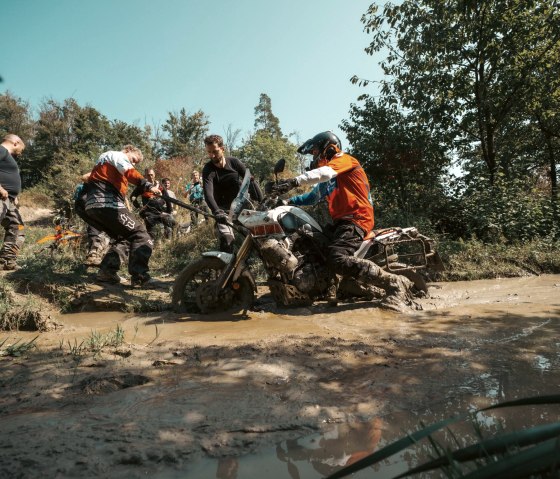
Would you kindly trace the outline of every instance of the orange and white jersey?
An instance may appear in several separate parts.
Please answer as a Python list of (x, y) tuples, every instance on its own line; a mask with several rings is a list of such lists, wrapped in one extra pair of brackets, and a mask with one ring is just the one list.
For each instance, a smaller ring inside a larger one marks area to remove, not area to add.
[(302, 174), (296, 178), (300, 185), (311, 185), (330, 181), (334, 186), (328, 189), (327, 197), (330, 215), (334, 221), (343, 220), (351, 221), (364, 230), (366, 234), (374, 228), (374, 213), (370, 198), (370, 185), (366, 174), (357, 159), (343, 152), (339, 152), (325, 165)]
[(144, 177), (136, 170), (124, 152), (116, 151), (108, 151), (101, 155), (92, 171), (89, 182), (100, 181), (112, 184), (124, 197), (127, 190), (129, 182), (136, 185), (146, 181)]

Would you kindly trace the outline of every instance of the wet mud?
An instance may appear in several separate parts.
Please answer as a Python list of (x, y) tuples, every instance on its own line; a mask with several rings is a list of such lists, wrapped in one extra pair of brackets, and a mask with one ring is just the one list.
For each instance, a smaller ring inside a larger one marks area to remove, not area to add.
[[(65, 327), (39, 335), (38, 348), (21, 357), (0, 356), (0, 477), (185, 477), (248, 478), (321, 477), (371, 452), (419, 425), (504, 400), (560, 392), (560, 275), (511, 279), (433, 284), (429, 296), (421, 301), (423, 310), (400, 313), (381, 310), (368, 303), (342, 304), (332, 309), (323, 304), (292, 310), (275, 308), (263, 293), (258, 311), (229, 315), (179, 315), (168, 311), (136, 315), (119, 312), (95, 312), (61, 315), (55, 319)], [(125, 341), (93, 352), (78, 347), (95, 334), (107, 334), (119, 328)], [(530, 409), (507, 420), (529, 426), (542, 420), (558, 420), (558, 410), (537, 411)], [(419, 457), (409, 454), (387, 462), (387, 478), (415, 464)], [(31, 333), (0, 333), (0, 341), (29, 337)]]

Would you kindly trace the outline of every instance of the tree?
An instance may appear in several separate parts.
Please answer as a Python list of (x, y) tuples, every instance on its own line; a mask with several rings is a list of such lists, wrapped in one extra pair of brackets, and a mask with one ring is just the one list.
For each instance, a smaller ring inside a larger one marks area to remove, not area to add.
[[(363, 104), (351, 106), (350, 119), (344, 120), (341, 126), (351, 145), (350, 153), (359, 159), (371, 182), (373, 197), (377, 212), (386, 217), (381, 219), (386, 227), (395, 222), (399, 224), (416, 224), (420, 217), (428, 217), (444, 196), (442, 180), (451, 161), (444, 148), (435, 141), (426, 130), (417, 124), (413, 118), (381, 105), (373, 97), (363, 96)], [(431, 218), (433, 224), (437, 223), (437, 218)]]
[(240, 157), (255, 176), (262, 180), (270, 176), (273, 170), (274, 165), (278, 160), (282, 158), (286, 159), (287, 164), (287, 168), (293, 172), (297, 172), (297, 166), (296, 153), (297, 147), (291, 143), (285, 138), (276, 139), (270, 136), (268, 132), (262, 130), (258, 130), (249, 135), (240, 149)]
[(282, 133), (279, 120), (272, 112), (271, 100), (269, 96), (264, 93), (261, 93), (258, 104), (255, 108), (255, 118), (254, 127), (256, 131), (263, 131), (268, 133), (272, 138), (277, 139), (282, 138)]
[(34, 123), (29, 104), (20, 98), (15, 96), (9, 92), (0, 95), (0, 138), (2, 138), (8, 133), (13, 133), (18, 135), (26, 143), (33, 139), (34, 131)]
[[(26, 155), (26, 161), (21, 167), (22, 178), (26, 186), (31, 186), (43, 179), (54, 164), (58, 164), (71, 169), (73, 155), (95, 158), (108, 146), (108, 135), (110, 128), (110, 122), (104, 116), (91, 106), (82, 107), (73, 99), (66, 99), (63, 103), (50, 99), (43, 102), (39, 111), (39, 118), (35, 125), (36, 132), (33, 143)], [(77, 171), (75, 175), (79, 176), (82, 172)]]
[(152, 163), (158, 155), (154, 151), (153, 144), (151, 138), (151, 130), (150, 126), (146, 125), (142, 128), (136, 125), (129, 124), (120, 120), (114, 120), (110, 122), (108, 130), (108, 136), (107, 141), (111, 149), (120, 150), (125, 144), (132, 144), (139, 148), (142, 152), (146, 163)]
[(297, 147), (290, 142), (282, 133), (279, 120), (273, 113), (271, 107), (271, 101), (267, 94), (261, 93), (259, 103), (255, 108), (255, 129), (248, 137), (240, 148), (239, 153), (241, 158), (259, 179), (264, 179), (270, 175), (277, 160), (284, 158), (287, 163), (287, 167), (293, 172), (297, 171), (298, 163), (296, 153)]
[[(387, 102), (400, 105), (416, 114), (433, 133), (464, 148), (478, 142), (480, 154), (486, 166), (490, 183), (494, 182), (499, 165), (496, 138), (507, 123), (515, 106), (534, 96), (535, 90), (531, 77), (537, 69), (545, 75), (552, 58), (559, 62), (560, 13), (555, 0), (490, 0), (484, 1), (462, 0), (405, 0), (397, 5), (387, 3), (380, 14), (378, 5), (372, 4), (362, 19), (366, 31), (374, 36), (366, 51), (371, 54), (385, 48), (390, 52), (381, 66), (388, 79), (382, 81), (382, 92)], [(353, 83), (368, 83), (353, 76)]]
[(162, 130), (168, 135), (161, 142), (165, 156), (169, 158), (182, 156), (186, 157), (191, 156), (202, 156), (204, 151), (203, 139), (207, 135), (209, 122), (207, 115), (200, 110), (191, 115), (187, 113), (183, 107), (178, 113), (169, 112), (167, 121), (162, 125)]

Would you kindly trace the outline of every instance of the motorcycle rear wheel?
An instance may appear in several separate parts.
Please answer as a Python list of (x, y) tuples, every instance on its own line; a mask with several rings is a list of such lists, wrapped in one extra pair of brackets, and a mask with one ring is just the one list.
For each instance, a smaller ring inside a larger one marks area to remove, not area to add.
[(254, 302), (254, 292), (252, 282), (246, 276), (241, 275), (236, 282), (236, 288), (229, 286), (231, 290), (225, 295), (228, 299), (220, 301), (216, 304), (200, 304), (201, 296), (196, 294), (203, 286), (217, 279), (225, 266), (224, 262), (214, 257), (204, 257), (191, 263), (182, 270), (175, 280), (172, 293), (172, 304), (175, 312), (184, 313), (199, 313), (206, 314), (212, 312), (237, 312), (251, 307)]

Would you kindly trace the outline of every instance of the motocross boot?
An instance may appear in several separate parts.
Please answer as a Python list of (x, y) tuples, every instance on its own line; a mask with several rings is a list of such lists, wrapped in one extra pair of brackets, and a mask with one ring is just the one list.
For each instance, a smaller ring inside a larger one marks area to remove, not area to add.
[(356, 279), (360, 282), (367, 284), (371, 284), (379, 286), (385, 290), (386, 296), (381, 304), (390, 309), (395, 309), (399, 310), (403, 307), (417, 307), (413, 300), (413, 296), (412, 291), (414, 284), (406, 277), (386, 272), (377, 265), (370, 261), (359, 259), (361, 270)]
[(84, 263), (87, 266), (98, 266), (101, 264), (103, 257), (101, 248), (92, 248), (87, 254)]
[(326, 291), (326, 298), (327, 302), (330, 307), (336, 307), (338, 304), (338, 289), (339, 281), (338, 277), (335, 275), (329, 279), (329, 284)]

